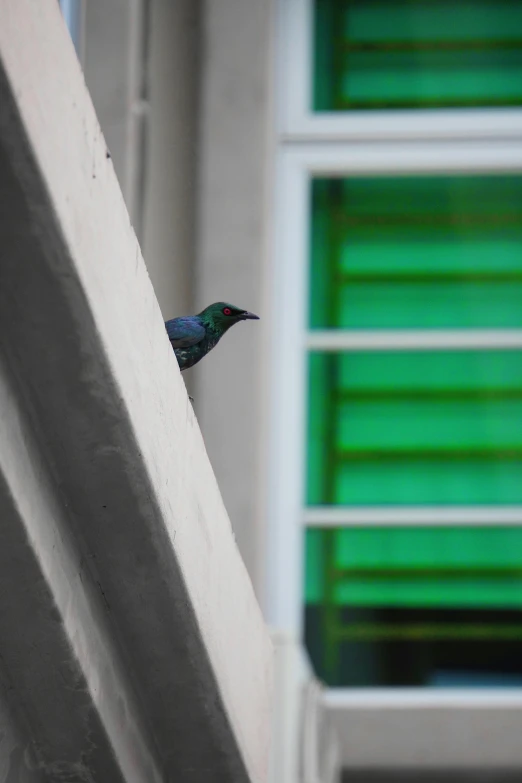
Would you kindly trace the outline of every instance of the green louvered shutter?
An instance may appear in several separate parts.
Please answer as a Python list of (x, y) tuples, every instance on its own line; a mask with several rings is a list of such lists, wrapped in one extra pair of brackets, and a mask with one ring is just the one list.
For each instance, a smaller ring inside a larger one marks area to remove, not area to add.
[[(397, 352), (310, 353), (308, 504), (522, 504), (522, 353), (518, 350)], [(518, 328), (522, 326), (522, 176), (465, 177), (423, 177), (317, 180), (313, 183), (313, 229), (310, 312), (310, 329), (465, 329)]]
[[(398, 346), (388, 350), (334, 349), (328, 338), (341, 330), (352, 336), (361, 331), (399, 335), (421, 331), (458, 333), (522, 329), (522, 177), (518, 175), (423, 175), (314, 178), (311, 195), (309, 343), (328, 347), (309, 349), (306, 484), (306, 640), (317, 671), (329, 684), (402, 684), (401, 655), (385, 641), (409, 639), (420, 645), (406, 668), (421, 667), (407, 682), (427, 683), (429, 666), (420, 671), (435, 648), (418, 652), (427, 639), (438, 645), (457, 639), (481, 644), (438, 655), (438, 659), (481, 667), (493, 655), (499, 672), (507, 661), (500, 641), (513, 643), (507, 658), (522, 658), (522, 527), (496, 527), (495, 509), (522, 507), (522, 349), (477, 345), (473, 349), (403, 350)], [(312, 111), (344, 113), (348, 131), (351, 111), (428, 110), (442, 129), (447, 110), (522, 106), (522, 2), (513, 0), (313, 0)], [(359, 506), (393, 510), (393, 524), (366, 527), (356, 517)], [(416, 525), (415, 508), (446, 507), (444, 525)], [(452, 524), (450, 508), (480, 509), (484, 526)], [(346, 508), (352, 521), (330, 528), (313, 517), (334, 508), (340, 521)], [(408, 524), (401, 525), (401, 515), (409, 510)]]
[[(307, 507), (411, 506), (497, 506), (522, 504), (522, 350), (408, 350), (309, 352)], [(310, 331), (519, 329), (522, 325), (522, 176), (422, 176), (321, 179), (313, 180), (310, 284)], [(323, 646), (331, 651), (343, 639), (380, 638), (383, 634), (400, 635), (405, 629), (344, 623), (343, 607), (372, 607), (517, 610), (522, 608), (522, 528), (496, 527), (479, 527), (395, 527), (308, 529), (306, 545), (306, 606), (324, 607)], [(449, 635), (481, 639), (494, 637), (522, 639), (522, 626), (436, 627), (420, 623), (407, 629), (413, 639)]]
[(315, 53), (314, 84), (314, 110), (325, 111), (466, 107), (520, 106), (522, 102), (522, 4), (516, 0), (358, 0), (316, 0), (314, 6)]

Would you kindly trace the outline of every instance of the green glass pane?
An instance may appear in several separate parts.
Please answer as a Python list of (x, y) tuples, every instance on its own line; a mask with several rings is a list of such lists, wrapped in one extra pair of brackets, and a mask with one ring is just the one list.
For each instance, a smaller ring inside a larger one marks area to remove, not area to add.
[(504, 579), (486, 580), (470, 579), (466, 581), (439, 578), (435, 581), (427, 578), (412, 582), (407, 580), (382, 580), (377, 583), (370, 575), (366, 580), (360, 579), (352, 583), (339, 586), (336, 597), (340, 604), (367, 606), (390, 606), (435, 607), (463, 606), (468, 607), (522, 607), (522, 579)]
[(344, 393), (358, 394), (362, 396), (379, 395), (393, 396), (413, 392), (419, 396), (433, 393), (441, 396), (453, 394), (457, 396), (469, 393), (492, 398), (496, 394), (516, 397), (522, 388), (522, 351), (466, 351), (458, 350), (453, 351), (407, 352), (365, 352), (333, 354), (312, 353), (310, 361), (318, 375), (324, 377), (325, 372), (324, 363), (330, 361), (332, 356), (337, 356), (336, 378), (339, 389)]
[(449, 0), (314, 0), (314, 110), (333, 111), (472, 106), (519, 106), (522, 101), (522, 8), (518, 0), (469, 0), (455, 4)]
[(510, 328), (522, 326), (522, 176), (454, 176), (324, 179), (314, 180), (312, 188), (310, 320), (311, 328), (391, 328)]
[(458, 283), (432, 281), (428, 283), (416, 282), (409, 283), (376, 281), (371, 283), (351, 283), (343, 287), (340, 293), (340, 305), (342, 316), (339, 326), (343, 328), (357, 327), (362, 328), (401, 328), (412, 326), (419, 328), (436, 328), (451, 319), (452, 328), (472, 328), (479, 324), (484, 328), (507, 328), (522, 322), (522, 281), (510, 282)]
[(407, 456), (413, 452), (439, 451), (457, 456), (461, 452), (477, 454), (494, 450), (503, 454), (513, 452), (522, 447), (522, 392), (519, 400), (477, 398), (456, 400), (435, 398), (424, 400), (412, 396), (402, 399), (349, 399), (338, 405), (336, 441), (337, 456), (350, 460), (363, 456), (383, 458), (388, 453)]
[(522, 503), (522, 351), (311, 353), (309, 359), (309, 403), (307, 500), (309, 505), (410, 504), (500, 504)]
[(522, 567), (522, 528), (512, 527), (470, 527), (386, 527), (371, 527), (341, 528), (334, 530), (334, 549), (333, 564), (336, 569), (359, 568), (376, 569), (385, 567), (390, 570), (409, 568), (419, 569), (455, 567), (471, 569), (479, 567), (494, 569), (505, 567)]
[[(365, 460), (361, 459), (354, 463), (343, 463), (335, 473), (334, 502), (341, 505), (360, 504), (465, 504), (514, 504), (522, 502), (522, 457), (516, 461), (499, 459), (493, 454), (490, 459), (437, 460), (416, 456), (398, 461), (382, 459)], [(321, 498), (318, 502), (329, 502)]]
[(510, 608), (522, 606), (522, 528), (473, 527), (366, 528), (362, 527), (330, 530), (310, 529), (306, 534), (305, 600), (308, 605), (318, 605), (330, 602), (337, 606), (486, 607)]

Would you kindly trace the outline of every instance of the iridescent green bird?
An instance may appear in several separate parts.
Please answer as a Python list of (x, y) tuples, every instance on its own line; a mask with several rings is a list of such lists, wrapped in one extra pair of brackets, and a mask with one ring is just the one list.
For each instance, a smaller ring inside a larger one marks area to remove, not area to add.
[(257, 315), (224, 302), (217, 302), (207, 307), (198, 315), (174, 318), (165, 322), (167, 332), (181, 371), (190, 368), (202, 359), (218, 342), (231, 326), (243, 320), (259, 320)]

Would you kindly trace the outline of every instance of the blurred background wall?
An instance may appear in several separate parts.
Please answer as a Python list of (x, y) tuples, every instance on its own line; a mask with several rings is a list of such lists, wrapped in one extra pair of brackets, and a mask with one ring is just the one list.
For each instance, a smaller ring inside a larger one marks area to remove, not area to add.
[(220, 298), (259, 313), (261, 323), (238, 328), (186, 378), (239, 546), (273, 632), (280, 663), (273, 781), (332, 780), (344, 769), (348, 779), (396, 780), (391, 771), (409, 769), (427, 778), (443, 769), (478, 780), (484, 767), (493, 780), (518, 774), (522, 667), (522, 4), (515, 0), (477, 0), (455, 4), (445, 0), (175, 0), (71, 0), (62, 4), (165, 318), (196, 311)]

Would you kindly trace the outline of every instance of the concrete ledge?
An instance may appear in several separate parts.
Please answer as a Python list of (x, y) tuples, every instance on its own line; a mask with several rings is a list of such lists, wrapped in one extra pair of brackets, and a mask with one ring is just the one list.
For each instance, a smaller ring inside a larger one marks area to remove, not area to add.
[[(271, 669), (271, 645), (236, 545), (183, 383), (163, 327), (162, 319), (73, 49), (55, 3), (7, 0), (0, 7), (0, 348), (3, 388), (1, 420), (15, 429), (3, 431), (0, 446), (0, 496), (6, 520), (0, 612), (0, 668), (25, 737), (46, 774), (67, 762), (67, 780), (128, 781), (264, 781), (266, 773)], [(17, 616), (22, 619), (12, 639), (7, 639)], [(72, 685), (60, 670), (72, 671)]]
[(341, 753), (341, 766), (354, 772), (386, 770), (388, 774), (393, 770), (403, 773), (409, 770), (418, 774), (422, 771), (466, 771), (481, 770), (490, 774), (518, 770), (522, 767), (522, 747), (520, 740), (522, 729), (522, 689), (391, 689), (333, 689), (324, 693), (324, 705), (338, 733)]

